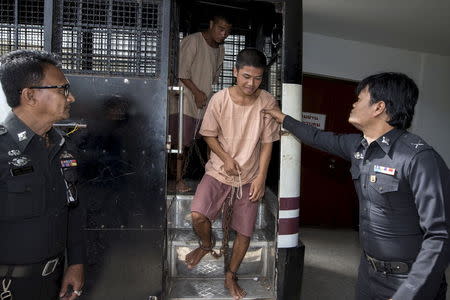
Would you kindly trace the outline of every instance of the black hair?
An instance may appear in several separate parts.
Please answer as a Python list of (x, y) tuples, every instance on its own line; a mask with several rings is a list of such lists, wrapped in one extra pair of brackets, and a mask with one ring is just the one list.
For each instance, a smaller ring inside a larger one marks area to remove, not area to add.
[(356, 90), (358, 95), (366, 86), (370, 95), (370, 100), (372, 104), (382, 101), (386, 104), (386, 111), (389, 118), (388, 124), (399, 129), (406, 129), (410, 127), (413, 118), (415, 105), (416, 105), (419, 93), (419, 89), (413, 80), (406, 75), (401, 73), (387, 72), (369, 76), (360, 82)]
[(60, 62), (54, 54), (45, 51), (31, 50), (17, 50), (8, 53), (0, 57), (0, 79), (6, 98), (8, 105), (12, 108), (16, 107), (20, 105), (20, 92), (25, 88), (35, 85), (39, 85), (44, 76), (44, 70), (46, 63), (60, 68)]
[(215, 15), (211, 18), (211, 22), (212, 20), (214, 24), (217, 24), (220, 20), (224, 21), (228, 24), (232, 25), (231, 19), (227, 16), (223, 15)]
[(239, 70), (243, 67), (245, 66), (249, 66), (257, 68), (260, 68), (264, 70), (266, 69), (267, 63), (266, 56), (260, 51), (254, 48), (245, 48), (238, 53), (236, 60), (236, 69)]

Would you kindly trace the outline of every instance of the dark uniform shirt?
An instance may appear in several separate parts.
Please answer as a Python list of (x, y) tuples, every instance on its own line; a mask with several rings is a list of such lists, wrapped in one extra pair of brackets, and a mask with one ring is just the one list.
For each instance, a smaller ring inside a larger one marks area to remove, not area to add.
[(450, 259), (450, 194), (449, 169), (439, 155), (419, 137), (404, 130), (393, 129), (369, 145), (361, 134), (352, 134), (338, 135), (331, 132), (324, 132), (286, 116), (283, 126), (306, 144), (351, 161), (351, 173), (359, 199), (360, 211), (360, 239), (363, 250), (369, 255), (379, 260), (392, 261), (400, 261), (412, 263), (412, 267), (407, 278), (392, 297), (394, 299), (432, 299), (431, 295), (436, 295)]
[(69, 265), (83, 263), (85, 256), (81, 205), (68, 205), (67, 189), (62, 170), (64, 169), (67, 182), (74, 197), (76, 192), (73, 186), (76, 180), (75, 172), (77, 163), (74, 152), (70, 150), (64, 138), (55, 129), (51, 129), (48, 134), (48, 141), (37, 135), (11, 112), (0, 127), (0, 237), (1, 241), (0, 254), (0, 264), (30, 264), (44, 261), (67, 250), (68, 261)]

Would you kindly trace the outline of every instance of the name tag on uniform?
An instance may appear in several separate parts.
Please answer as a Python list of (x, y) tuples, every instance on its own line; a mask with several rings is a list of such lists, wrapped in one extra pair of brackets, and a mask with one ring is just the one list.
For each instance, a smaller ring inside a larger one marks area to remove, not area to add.
[(13, 176), (17, 176), (24, 175), (30, 173), (32, 173), (34, 171), (33, 166), (29, 165), (29, 166), (20, 167), (16, 167), (10, 168), (11, 175)]
[(385, 174), (391, 175), (395, 175), (395, 171), (397, 171), (393, 168), (385, 167), (384, 166), (374, 165), (374, 172)]

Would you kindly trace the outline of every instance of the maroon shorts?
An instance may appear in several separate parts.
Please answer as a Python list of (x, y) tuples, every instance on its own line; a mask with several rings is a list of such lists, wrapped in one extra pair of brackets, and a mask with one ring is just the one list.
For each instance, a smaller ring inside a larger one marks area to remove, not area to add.
[[(187, 115), (183, 115), (183, 146), (190, 146), (194, 139), (198, 139), (201, 137), (198, 132), (199, 132), (201, 123), (202, 120), (199, 120)], [(169, 133), (171, 136), (172, 147), (178, 148), (178, 143), (179, 121), (179, 114), (170, 114), (169, 117)]]
[[(211, 176), (205, 174), (198, 186), (192, 203), (191, 210), (193, 212), (197, 212), (207, 217), (212, 222), (219, 214), (222, 210), (223, 204), (226, 199), (232, 191), (232, 186), (222, 183)], [(241, 199), (234, 198), (233, 212), (231, 226), (237, 232), (247, 237), (251, 237), (253, 233), (256, 220), (257, 211), (259, 202), (251, 202), (249, 199), (249, 194), (251, 183), (242, 186), (242, 195)]]

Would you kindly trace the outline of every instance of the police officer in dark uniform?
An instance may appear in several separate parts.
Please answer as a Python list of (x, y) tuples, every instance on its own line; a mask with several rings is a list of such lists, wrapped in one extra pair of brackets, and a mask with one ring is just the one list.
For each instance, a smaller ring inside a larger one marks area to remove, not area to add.
[[(82, 219), (83, 213), (77, 202), (76, 183), (76, 167), (78, 163), (75, 154), (64, 137), (52, 127), (53, 123), (69, 117), (70, 105), (75, 100), (69, 90), (70, 85), (60, 68), (60, 64), (52, 54), (46, 52), (26, 50), (18, 50), (0, 57), (0, 78), (8, 104), (13, 109), (0, 126), (0, 299), (75, 299), (81, 295), (84, 279), (83, 263), (85, 254)], [(67, 267), (64, 272), (65, 258), (67, 258)]]
[(348, 121), (363, 133), (339, 135), (330, 132), (323, 132), (285, 115), (278, 110), (265, 110), (305, 144), (336, 155), (351, 161), (351, 174), (358, 194), (360, 207), (360, 238), (363, 252), (359, 269), (356, 291), (356, 300), (378, 299), (411, 300), (445, 300), (447, 287), (445, 273), (450, 257), (450, 192), (449, 169), (438, 153), (419, 136), (409, 133), (406, 129), (410, 126), (418, 96), (418, 87), (407, 75), (396, 73), (382, 73), (365, 78), (357, 87), (358, 99), (354, 104)]

